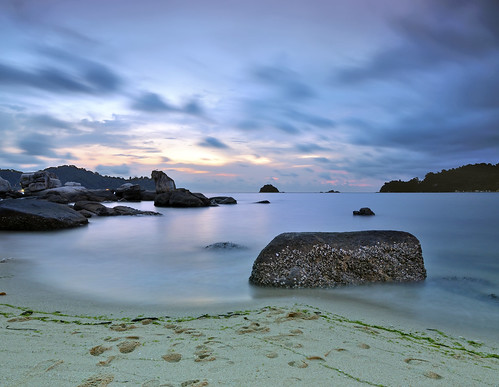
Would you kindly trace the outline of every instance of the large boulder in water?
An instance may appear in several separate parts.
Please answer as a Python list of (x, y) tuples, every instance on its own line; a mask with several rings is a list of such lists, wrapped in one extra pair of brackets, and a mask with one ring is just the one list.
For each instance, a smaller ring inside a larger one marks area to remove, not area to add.
[(332, 287), (338, 285), (370, 283), (375, 282), (403, 282), (424, 280), (426, 275), (420, 242), (410, 233), (398, 231), (362, 231), (358, 232), (330, 233), (322, 232), (286, 233), (278, 235), (262, 250), (253, 265), (250, 282), (257, 285), (279, 287)]
[(161, 194), (159, 193), (164, 193), (168, 192), (173, 191), (177, 188), (176, 187), (174, 180), (167, 176), (164, 172), (156, 170), (152, 171), (151, 176), (154, 179), (155, 183), (156, 193)]
[(115, 190), (115, 194), (117, 197), (126, 201), (135, 202), (140, 202), (141, 200), (141, 193), (142, 189), (141, 189), (140, 185), (136, 184), (126, 183), (119, 187)]
[(211, 205), (210, 201), (207, 197), (200, 193), (191, 193), (189, 190), (180, 188), (173, 191), (160, 194), (156, 195), (156, 197), (154, 201), (154, 205), (158, 207), (205, 207)]
[(40, 231), (69, 228), (84, 225), (88, 223), (87, 219), (76, 211), (65, 205), (49, 202), (44, 200), (30, 199), (7, 199), (0, 201), (0, 230), (33, 231)]

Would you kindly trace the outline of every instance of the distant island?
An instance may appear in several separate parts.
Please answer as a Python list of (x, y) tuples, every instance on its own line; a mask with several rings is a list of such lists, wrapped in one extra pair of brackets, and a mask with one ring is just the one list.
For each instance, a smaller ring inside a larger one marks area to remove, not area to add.
[(274, 186), (270, 184), (266, 184), (260, 188), (259, 192), (262, 193), (279, 193), (279, 190)]
[[(79, 168), (73, 165), (62, 165), (64, 166), (50, 167), (43, 170), (53, 173), (57, 176), (63, 185), (68, 182), (77, 182), (89, 189), (115, 189), (126, 183), (137, 184), (144, 190), (155, 190), (155, 185), (154, 180), (148, 177), (135, 177), (127, 179), (119, 177), (104, 176), (99, 174), (100, 173), (90, 171), (83, 168)], [(12, 188), (17, 190), (21, 189), (20, 182), (20, 177), (22, 173), (27, 171), (18, 171), (10, 169), (0, 169), (0, 177), (6, 180), (11, 184)]]
[(471, 164), (452, 169), (446, 170), (436, 173), (431, 172), (427, 173), (424, 179), (420, 180), (416, 177), (408, 181), (395, 180), (385, 183), (381, 188), (379, 192), (477, 192), (475, 191), (499, 192), (499, 163), (495, 165), (491, 164), (479, 163), (481, 164)]

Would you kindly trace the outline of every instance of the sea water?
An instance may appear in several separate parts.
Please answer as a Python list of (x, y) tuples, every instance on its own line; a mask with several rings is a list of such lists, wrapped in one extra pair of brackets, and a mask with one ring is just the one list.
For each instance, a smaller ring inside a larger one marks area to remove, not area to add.
[[(11, 258), (28, 262), (26, 277), (60, 291), (112, 302), (125, 300), (129, 303), (163, 305), (208, 305), (217, 303), (247, 301), (255, 298), (304, 296), (333, 304), (340, 301), (366, 305), (413, 318), (497, 333), (499, 325), (499, 193), (427, 193), (407, 194), (369, 193), (278, 193), (271, 194), (232, 193), (238, 204), (203, 208), (155, 208), (152, 202), (124, 203), (135, 208), (160, 212), (163, 216), (113, 217), (92, 217), (88, 226), (75, 229), (47, 232), (0, 232), (0, 258)], [(384, 284), (339, 287), (331, 289), (271, 289), (252, 286), (248, 282), (254, 260), (265, 246), (279, 233), (312, 231), (333, 232), (371, 230), (407, 230), (420, 240), (428, 276), (425, 282), (410, 284)], [(369, 217), (353, 216), (351, 211), (368, 206), (377, 214)], [(218, 242), (232, 242), (241, 248), (209, 249), (205, 247)], [(270, 204), (255, 203), (262, 200), (269, 200)]]

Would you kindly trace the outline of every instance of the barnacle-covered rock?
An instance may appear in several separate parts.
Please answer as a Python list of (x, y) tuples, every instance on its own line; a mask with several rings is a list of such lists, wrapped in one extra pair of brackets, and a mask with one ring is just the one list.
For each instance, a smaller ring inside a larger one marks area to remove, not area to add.
[(420, 241), (410, 233), (399, 231), (370, 231), (325, 233), (325, 232), (284, 233), (277, 236), (263, 249), (255, 261), (250, 278), (251, 283), (262, 286), (285, 287), (291, 288), (302, 287), (330, 287), (338, 285), (357, 284), (376, 282), (407, 282), (424, 280), (426, 276)]

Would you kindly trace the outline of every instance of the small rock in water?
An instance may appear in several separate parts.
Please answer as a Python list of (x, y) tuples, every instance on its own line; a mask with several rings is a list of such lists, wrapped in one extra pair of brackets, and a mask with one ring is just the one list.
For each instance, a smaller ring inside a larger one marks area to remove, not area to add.
[(237, 244), (232, 242), (216, 242), (218, 243), (211, 244), (207, 246), (204, 247), (207, 249), (245, 249), (246, 247)]
[(353, 215), (370, 216), (376, 215), (375, 214), (370, 208), (366, 207), (362, 208), (361, 207), (359, 211), (353, 211)]

